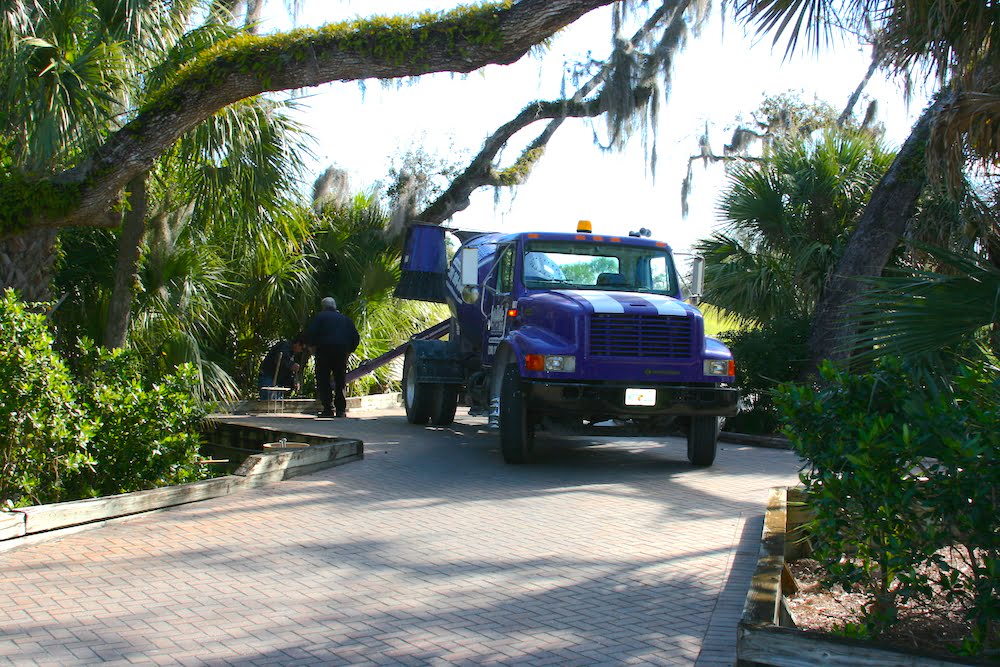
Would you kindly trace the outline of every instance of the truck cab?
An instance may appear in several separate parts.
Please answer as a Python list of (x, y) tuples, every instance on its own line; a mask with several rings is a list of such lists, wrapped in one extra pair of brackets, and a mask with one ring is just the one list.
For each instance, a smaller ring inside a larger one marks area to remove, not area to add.
[(705, 336), (703, 318), (696, 307), (684, 302), (672, 252), (666, 243), (639, 236), (592, 234), (584, 225), (574, 233), (530, 232), (511, 234), (487, 233), (466, 235), (447, 272), (444, 291), (452, 316), (448, 341), (413, 341), (404, 361), (403, 395), (408, 417), (413, 423), (450, 422), (461, 397), (473, 413), (486, 414), (498, 430), (503, 456), (508, 463), (525, 463), (532, 459), (535, 431), (540, 428), (558, 432), (655, 436), (679, 432), (687, 434), (689, 461), (704, 467), (714, 462), (720, 419), (738, 412), (733, 355), (721, 342)]

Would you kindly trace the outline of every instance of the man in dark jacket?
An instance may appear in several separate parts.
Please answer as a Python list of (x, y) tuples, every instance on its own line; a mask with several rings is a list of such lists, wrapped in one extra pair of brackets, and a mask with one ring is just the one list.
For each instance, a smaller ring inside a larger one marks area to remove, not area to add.
[(285, 392), (272, 389), (278, 387), (292, 390), (297, 388), (297, 373), (300, 367), (300, 356), (304, 348), (304, 341), (298, 337), (292, 341), (280, 340), (271, 347), (261, 364), (258, 378), (259, 396), (260, 400), (275, 400), (284, 397)]
[(321, 300), (321, 311), (314, 316), (305, 329), (305, 337), (314, 348), (317, 391), (323, 408), (318, 417), (346, 417), (345, 378), (349, 356), (359, 345), (360, 337), (354, 323), (345, 315), (338, 311), (334, 297), (327, 297)]

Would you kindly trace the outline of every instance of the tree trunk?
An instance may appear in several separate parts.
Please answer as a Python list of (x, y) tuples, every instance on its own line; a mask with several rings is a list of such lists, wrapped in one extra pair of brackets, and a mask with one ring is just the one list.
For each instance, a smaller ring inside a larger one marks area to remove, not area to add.
[(814, 313), (810, 340), (811, 372), (824, 359), (843, 360), (849, 356), (849, 344), (856, 325), (846, 315), (849, 308), (865, 288), (858, 278), (879, 276), (900, 239), (915, 211), (917, 202), (927, 180), (926, 149), (932, 125), (942, 109), (951, 101), (951, 95), (942, 94), (921, 116), (887, 172), (876, 187), (840, 260), (832, 278), (825, 287)]
[(124, 347), (127, 337), (131, 307), (134, 297), (141, 250), (141, 245), (145, 230), (145, 221), (148, 207), (146, 184), (147, 174), (143, 173), (133, 179), (129, 185), (129, 208), (124, 217), (119, 243), (112, 293), (105, 327), (103, 345), (111, 349)]
[(881, 48), (876, 42), (872, 47), (872, 60), (866, 73), (850, 97), (844, 109), (838, 119), (837, 124), (839, 127), (843, 127), (851, 117), (854, 109), (865, 87), (867, 86), (878, 67), (881, 57)]
[(51, 282), (54, 263), (56, 258), (55, 247), (57, 232), (52, 228), (36, 228), (0, 241), (0, 289), (13, 288), (19, 292), (21, 299), (27, 302), (47, 301), (52, 299)]

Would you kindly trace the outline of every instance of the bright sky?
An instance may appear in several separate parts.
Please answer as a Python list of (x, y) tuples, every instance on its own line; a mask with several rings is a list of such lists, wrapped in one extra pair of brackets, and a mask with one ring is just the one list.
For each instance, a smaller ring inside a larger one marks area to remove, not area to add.
[[(792, 91), (805, 101), (823, 99), (840, 111), (870, 65), (869, 51), (847, 42), (817, 58), (803, 54), (784, 64), (782, 45), (773, 50), (769, 39), (754, 42), (729, 16), (724, 24), (717, 6), (700, 37), (692, 37), (676, 61), (670, 97), (660, 111), (656, 181), (646, 168), (641, 137), (636, 136), (626, 154), (608, 153), (593, 145), (593, 131), (587, 121), (571, 120), (559, 129), (527, 183), (495, 205), (493, 189), (477, 191), (469, 208), (453, 217), (451, 227), (511, 231), (544, 230), (573, 230), (578, 219), (591, 219), (595, 233), (626, 233), (644, 226), (679, 252), (710, 234), (717, 221), (715, 203), (726, 179), (721, 166), (696, 167), (689, 216), (681, 216), (680, 191), (689, 156), (697, 151), (697, 140), (708, 121), (713, 149), (720, 154), (741, 114), (745, 119), (769, 95)], [(468, 76), (432, 75), (406, 85), (386, 87), (370, 80), (363, 91), (356, 83), (330, 84), (307, 92), (306, 110), (301, 119), (319, 141), (313, 176), (332, 164), (349, 171), (352, 189), (362, 190), (385, 178), (393, 158), (418, 145), (433, 154), (457, 157), (463, 164), (478, 151), (485, 137), (534, 99), (557, 99), (563, 61), (584, 57), (589, 49), (599, 59), (609, 53), (610, 18), (607, 10), (595, 11), (559, 35), (542, 61), (529, 56), (511, 66), (489, 66)], [(298, 25), (315, 25), (373, 14), (392, 14), (448, 9), (460, 3), (429, 0), (385, 0), (377, 2), (306, 2)], [(921, 94), (907, 107), (900, 85), (875, 76), (855, 112), (863, 115), (868, 100), (876, 97), (889, 142), (896, 148), (904, 141), (927, 99)], [(282, 3), (273, 2), (265, 30), (287, 28)], [(540, 122), (521, 134), (526, 142), (544, 127)]]

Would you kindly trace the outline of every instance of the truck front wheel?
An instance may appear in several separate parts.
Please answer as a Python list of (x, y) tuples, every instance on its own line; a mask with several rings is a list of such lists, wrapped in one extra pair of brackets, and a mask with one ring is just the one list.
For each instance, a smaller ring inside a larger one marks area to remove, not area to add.
[(433, 385), (417, 383), (416, 352), (411, 348), (405, 353), (402, 377), (402, 392), (407, 421), (412, 424), (425, 424), (430, 419), (433, 399)]
[(691, 422), (687, 442), (687, 457), (693, 465), (706, 467), (712, 465), (716, 456), (720, 422), (719, 417), (709, 416), (693, 416)]
[(530, 419), (525, 398), (521, 390), (521, 380), (517, 364), (513, 362), (505, 368), (500, 391), (499, 434), (502, 454), (506, 463), (520, 464), (529, 462), (533, 454), (534, 440), (534, 425)]

